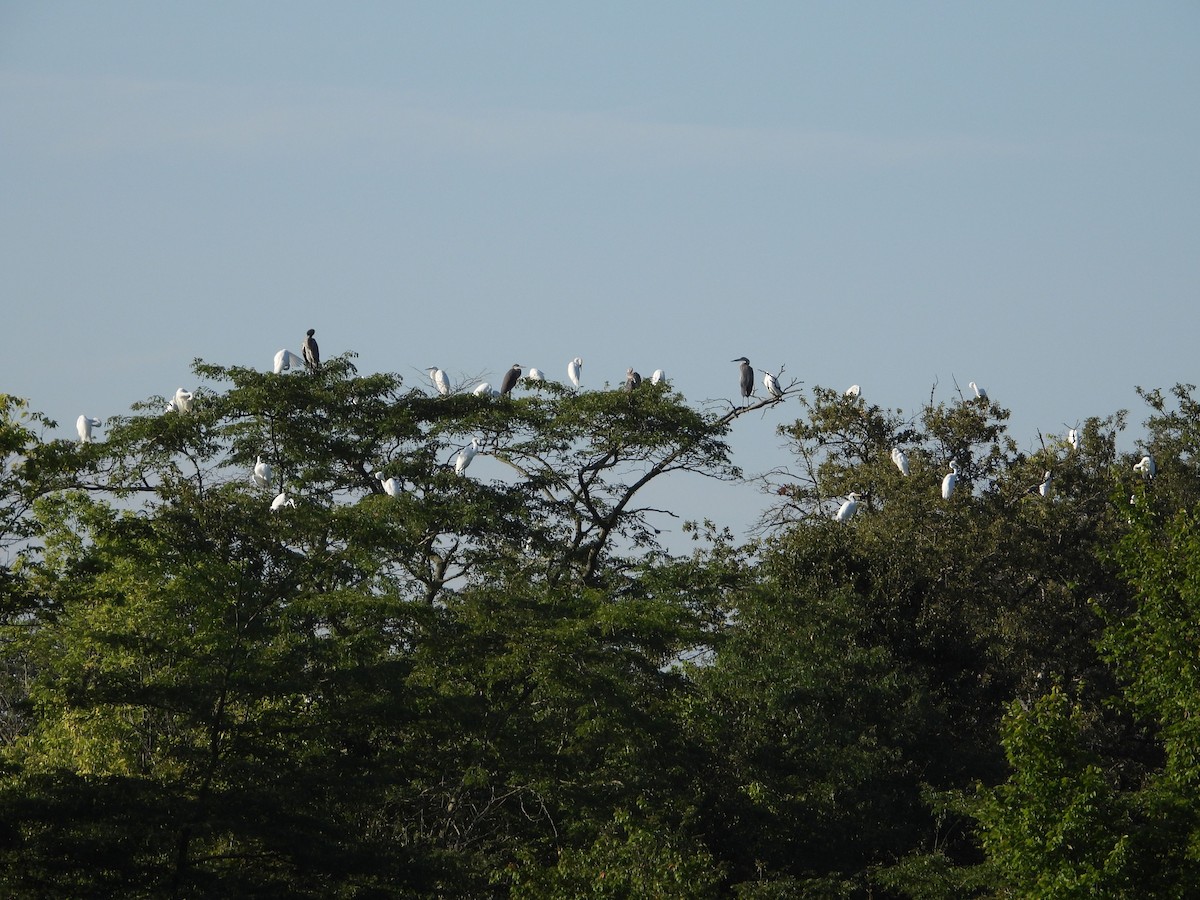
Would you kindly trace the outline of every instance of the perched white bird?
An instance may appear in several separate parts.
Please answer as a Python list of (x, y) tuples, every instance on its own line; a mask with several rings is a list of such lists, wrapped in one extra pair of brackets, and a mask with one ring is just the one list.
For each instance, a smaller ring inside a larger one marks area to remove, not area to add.
[(836, 514), (836, 520), (839, 522), (847, 522), (854, 516), (858, 508), (860, 495), (856, 492), (852, 492), (846, 496), (848, 499), (841, 505)]
[(568, 363), (567, 370), (568, 377), (575, 389), (579, 389), (581, 384), (581, 371), (583, 363), (581, 357), (576, 357)]
[(272, 511), (276, 511), (285, 506), (289, 506), (295, 508), (296, 505), (294, 499), (287, 497), (286, 492), (280, 492), (273, 500), (270, 507)]
[(264, 462), (259, 455), (254, 468), (252, 477), (255, 484), (262, 488), (269, 488), (273, 477), (273, 470), (269, 462)]
[(525, 376), (528, 381), (535, 381), (540, 382), (545, 380), (542, 372), (537, 367), (531, 367)]
[(777, 377), (773, 374), (764, 370), (763, 375), (763, 383), (768, 393), (772, 398), (779, 399), (783, 398), (783, 392), (780, 387)]
[(478, 452), (479, 448), (479, 442), (478, 438), (473, 438), (470, 445), (463, 447), (459, 452), (456, 458), (455, 465), (455, 471), (457, 475), (462, 475)]
[(1138, 463), (1133, 466), (1134, 471), (1138, 472), (1149, 478), (1153, 478), (1156, 473), (1156, 465), (1151, 456), (1145, 455)]
[(275, 354), (273, 368), (274, 374), (281, 374), (282, 372), (294, 369), (299, 369), (304, 366), (304, 361), (302, 357), (287, 349), (281, 349)]
[(910, 475), (910, 464), (906, 454), (900, 447), (894, 447), (891, 452), (891, 457), (893, 461), (902, 474), (906, 477)]
[(473, 390), (473, 394), (477, 396), (491, 396), (499, 393), (493, 390), (490, 384), (485, 381), (476, 386)]
[(443, 370), (435, 366), (427, 367), (431, 380), (439, 395), (446, 396), (450, 394), (450, 384), (448, 378)]
[(857, 399), (861, 393), (860, 385), (856, 384), (852, 384), (844, 393), (844, 397), (851, 399)]
[(193, 394), (181, 387), (176, 390), (172, 403), (175, 410), (182, 414), (191, 413), (193, 408)]
[(983, 388), (979, 386), (973, 381), (969, 382), (969, 386), (973, 391), (977, 399), (983, 400), (987, 401), (988, 397), (987, 391)]
[(1068, 430), (1067, 440), (1072, 449), (1078, 449), (1078, 429), (1072, 428)]
[(651, 380), (651, 384), (658, 384), (665, 380), (665, 373), (663, 369), (659, 368), (652, 373)]
[(1038, 489), (1040, 495), (1044, 497), (1048, 495), (1052, 478), (1052, 473), (1048, 470), (1044, 472), (1042, 483), (1039, 484)]
[(380, 471), (375, 473), (376, 477), (380, 482), (383, 489), (389, 496), (394, 497), (400, 496), (402, 489), (402, 483), (397, 481), (394, 477), (385, 478), (384, 473)]
[(958, 467), (956, 462), (952, 461), (948, 464), (951, 470), (943, 479), (941, 489), (943, 499), (949, 500), (956, 488), (957, 480)]
[(77, 430), (81, 443), (88, 443), (92, 441), (92, 429), (96, 427), (101, 427), (103, 423), (100, 419), (91, 417), (84, 415), (80, 415), (77, 420)]

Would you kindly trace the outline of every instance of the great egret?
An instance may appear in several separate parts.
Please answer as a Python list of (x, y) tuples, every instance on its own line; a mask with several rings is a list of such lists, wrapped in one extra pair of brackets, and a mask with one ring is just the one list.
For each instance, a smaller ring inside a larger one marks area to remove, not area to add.
[(1048, 495), (1052, 478), (1052, 473), (1048, 470), (1044, 472), (1042, 483), (1039, 484), (1038, 489), (1039, 494), (1044, 497)]
[(500, 390), (501, 395), (509, 395), (522, 375), (522, 366), (519, 364), (513, 364), (511, 368), (504, 374)]
[(575, 389), (579, 389), (581, 385), (581, 373), (583, 362), (580, 357), (576, 357), (568, 363), (567, 370), (568, 377)]
[(302, 346), (302, 353), (306, 367), (311, 371), (316, 372), (320, 367), (320, 357), (318, 345), (314, 338), (315, 330), (310, 328), (306, 333)]
[(753, 394), (754, 390), (754, 372), (747, 357), (742, 357), (731, 360), (731, 361), (740, 363), (740, 389), (743, 400), (750, 398)]
[(445, 372), (436, 366), (431, 366), (426, 370), (429, 374), (432, 382), (439, 395), (446, 396), (450, 394), (450, 384)]
[(943, 479), (941, 489), (943, 499), (949, 500), (954, 492), (958, 478), (958, 467), (956, 461), (952, 461), (948, 464), (951, 470)]
[(295, 500), (287, 496), (286, 492), (282, 491), (273, 499), (270, 509), (275, 512), (285, 506), (296, 508)]
[(1133, 469), (1148, 478), (1153, 478), (1156, 473), (1156, 465), (1151, 456), (1145, 454), (1138, 463), (1134, 465)]
[(780, 387), (777, 377), (773, 374), (764, 370), (763, 375), (763, 381), (765, 389), (773, 399), (783, 399), (783, 392)]
[(854, 491), (847, 495), (847, 500), (841, 505), (836, 514), (836, 520), (839, 522), (848, 522), (855, 514), (858, 508), (860, 495)]
[(1068, 430), (1067, 440), (1072, 449), (1078, 449), (1078, 429), (1072, 428)]
[(253, 472), (253, 480), (260, 488), (266, 488), (270, 486), (273, 476), (273, 471), (269, 462), (265, 462), (258, 456)]
[(181, 387), (177, 389), (174, 396), (173, 403), (174, 408), (177, 412), (185, 414), (192, 412), (193, 406), (193, 394)]
[(489, 382), (481, 382), (473, 391), (473, 394), (477, 396), (489, 396), (499, 392), (494, 392)]
[(293, 369), (298, 369), (305, 364), (303, 358), (287, 349), (281, 349), (275, 354), (273, 368), (273, 373), (278, 374)]
[(659, 368), (652, 373), (651, 379), (651, 383), (656, 385), (665, 380), (665, 373), (663, 369)]
[(969, 382), (969, 386), (975, 394), (976, 398), (984, 401), (988, 400), (987, 390), (979, 386), (973, 381)]
[(844, 393), (844, 397), (853, 400), (859, 398), (861, 391), (860, 385), (856, 384), (852, 384)]
[(394, 497), (400, 496), (402, 489), (402, 484), (393, 477), (385, 478), (384, 473), (380, 471), (375, 473), (376, 477), (380, 482), (383, 489), (389, 496)]
[(100, 419), (84, 415), (80, 415), (77, 420), (77, 432), (82, 443), (88, 443), (92, 441), (92, 429), (96, 427), (101, 427), (103, 423)]
[(473, 459), (477, 455), (479, 448), (479, 438), (473, 438), (470, 445), (463, 447), (457, 455), (455, 463), (455, 471), (457, 475), (463, 475)]
[(891, 457), (893, 461), (902, 474), (906, 477), (910, 475), (910, 464), (906, 454), (900, 447), (894, 447), (891, 452)]
[(542, 372), (537, 367), (531, 367), (526, 375), (526, 379), (529, 381), (533, 381), (540, 382), (545, 380)]

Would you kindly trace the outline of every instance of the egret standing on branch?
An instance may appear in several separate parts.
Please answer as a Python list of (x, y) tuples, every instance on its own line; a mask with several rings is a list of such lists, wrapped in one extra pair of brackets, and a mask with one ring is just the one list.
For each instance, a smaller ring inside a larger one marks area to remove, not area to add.
[(434, 365), (425, 370), (429, 373), (432, 382), (440, 396), (447, 396), (450, 392), (450, 385), (447, 377), (444, 371)]
[(375, 473), (377, 480), (379, 480), (385, 493), (392, 497), (399, 497), (402, 491), (401, 483), (393, 477), (386, 478), (382, 470)]
[(568, 378), (577, 391), (581, 385), (581, 373), (583, 362), (580, 357), (576, 357), (568, 363), (567, 370)]
[(470, 445), (463, 447), (457, 455), (455, 463), (455, 471), (457, 475), (463, 475), (473, 459), (477, 455), (479, 448), (479, 438), (473, 438)]
[(192, 412), (193, 406), (193, 394), (181, 387), (176, 390), (172, 403), (173, 408), (178, 412), (182, 414), (187, 414)]
[(858, 399), (861, 393), (861, 387), (857, 384), (852, 384), (844, 393), (844, 397), (850, 400), (854, 400)]
[(541, 382), (545, 380), (542, 372), (536, 367), (531, 367), (526, 375), (526, 380), (533, 382)]
[(903, 450), (898, 447), (894, 447), (891, 452), (891, 456), (893, 461), (904, 477), (910, 476), (910, 464), (907, 456)]
[(305, 364), (309, 371), (316, 372), (320, 367), (320, 357), (318, 345), (314, 338), (315, 330), (310, 328), (306, 333), (306, 337), (302, 346), (302, 351)]
[(269, 463), (262, 460), (260, 455), (257, 459), (253, 472), (253, 480), (256, 485), (262, 488), (269, 488), (274, 473)]
[(774, 399), (782, 399), (784, 395), (781, 389), (776, 375), (764, 370), (763, 375), (763, 379), (764, 385), (769, 395)]
[(509, 395), (517, 383), (521, 376), (523, 367), (519, 364), (513, 364), (511, 368), (504, 374), (501, 385), (500, 391), (501, 395)]
[(77, 432), (82, 443), (90, 443), (92, 440), (92, 428), (102, 426), (102, 422), (100, 419), (91, 417), (84, 415), (80, 415), (77, 420)]
[(988, 398), (987, 390), (979, 386), (973, 381), (969, 382), (969, 386), (975, 394), (976, 398), (986, 402)]
[(663, 369), (659, 368), (652, 373), (651, 380), (651, 384), (657, 385), (665, 380), (665, 373)]
[(958, 467), (956, 461), (951, 461), (949, 464), (951, 471), (943, 478), (941, 490), (943, 499), (949, 500), (956, 488)]
[(840, 507), (836, 514), (836, 520), (839, 522), (848, 522), (856, 513), (858, 508), (860, 495), (854, 491), (847, 495), (847, 499)]
[(1138, 463), (1134, 465), (1133, 469), (1148, 478), (1153, 478), (1156, 473), (1156, 465), (1151, 456), (1145, 454)]
[(747, 401), (753, 394), (754, 390), (754, 371), (750, 365), (748, 360), (745, 356), (731, 360), (731, 361), (740, 363), (740, 388), (743, 401)]

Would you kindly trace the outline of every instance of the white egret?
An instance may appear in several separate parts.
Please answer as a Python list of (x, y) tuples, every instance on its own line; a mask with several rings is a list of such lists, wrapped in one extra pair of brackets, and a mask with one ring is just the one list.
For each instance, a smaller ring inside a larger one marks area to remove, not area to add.
[(1145, 454), (1138, 463), (1134, 465), (1133, 469), (1148, 478), (1153, 478), (1156, 473), (1156, 465), (1151, 456)]
[(576, 357), (568, 363), (567, 370), (568, 377), (575, 389), (578, 390), (581, 385), (581, 373), (583, 362), (580, 357)]
[(376, 477), (380, 482), (383, 489), (389, 496), (394, 497), (400, 496), (402, 489), (402, 483), (397, 481), (394, 477), (385, 478), (384, 474), (381, 470), (375, 473)]
[(898, 447), (894, 447), (891, 452), (891, 457), (893, 461), (902, 474), (906, 477), (910, 475), (910, 465), (908, 457), (902, 449)]
[(969, 382), (969, 386), (974, 392), (977, 399), (988, 401), (988, 394), (985, 388), (979, 386), (973, 381)]
[(84, 415), (80, 415), (77, 420), (77, 432), (82, 443), (88, 443), (92, 441), (92, 429), (96, 427), (101, 427), (103, 423), (100, 419)]
[(296, 508), (295, 500), (287, 496), (286, 492), (282, 491), (273, 499), (270, 508), (273, 511), (277, 511), (285, 506)]
[(627, 392), (631, 392), (641, 384), (642, 376), (631, 367), (627, 368), (624, 390)]
[(275, 354), (273, 368), (274, 374), (281, 374), (282, 372), (300, 368), (304, 365), (304, 361), (302, 357), (287, 349), (281, 349)]
[(477, 396), (492, 396), (493, 394), (499, 392), (494, 392), (489, 382), (484, 381), (475, 387), (472, 393)]
[(658, 384), (665, 380), (665, 373), (663, 369), (659, 368), (652, 373), (651, 380), (651, 384)]
[(255, 484), (262, 488), (268, 488), (272, 482), (273, 474), (273, 470), (269, 462), (263, 461), (259, 455), (254, 468), (252, 477)]
[(175, 410), (183, 414), (191, 413), (193, 409), (193, 394), (180, 386), (174, 395), (173, 404)]
[(479, 438), (473, 438), (470, 445), (463, 447), (457, 455), (455, 463), (455, 471), (457, 475), (463, 475), (473, 459), (477, 454), (479, 450)]
[(316, 372), (320, 367), (320, 357), (318, 345), (314, 338), (315, 330), (310, 328), (306, 333), (306, 337), (302, 345), (302, 351), (305, 365), (311, 371)]
[(763, 375), (763, 382), (767, 392), (773, 399), (783, 399), (783, 392), (780, 387), (777, 377), (773, 374), (764, 370)]
[(513, 364), (503, 377), (500, 390), (501, 395), (509, 395), (522, 375), (522, 368), (521, 364)]
[(1078, 442), (1079, 438), (1078, 429), (1072, 428), (1068, 430), (1067, 440), (1072, 449), (1078, 449)]
[(853, 400), (859, 398), (861, 391), (860, 385), (856, 384), (852, 384), (844, 393), (844, 397)]
[(848, 522), (855, 514), (858, 508), (860, 495), (854, 491), (847, 495), (847, 500), (841, 505), (836, 514), (836, 520), (839, 522)]
[(943, 499), (950, 499), (956, 487), (958, 478), (958, 467), (956, 461), (952, 461), (948, 464), (951, 470), (943, 479), (941, 489)]
[(751, 397), (754, 391), (754, 372), (747, 357), (742, 357), (731, 360), (731, 361), (740, 363), (740, 379), (739, 383), (740, 387), (741, 395), (744, 401)]
[(529, 381), (535, 381), (540, 382), (545, 380), (543, 373), (537, 367), (531, 367), (525, 377)]
[(1052, 473), (1048, 470), (1044, 472), (1042, 483), (1039, 484), (1038, 489), (1039, 494), (1044, 497), (1048, 495), (1052, 478)]
[(439, 395), (446, 396), (450, 394), (450, 384), (445, 372), (436, 366), (431, 366), (426, 370), (429, 374), (432, 382)]

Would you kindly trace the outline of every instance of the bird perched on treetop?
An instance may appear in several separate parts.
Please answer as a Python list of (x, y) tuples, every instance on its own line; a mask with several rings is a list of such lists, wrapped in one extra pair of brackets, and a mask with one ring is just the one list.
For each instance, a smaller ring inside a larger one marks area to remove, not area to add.
[(315, 329), (309, 328), (302, 346), (302, 351), (305, 364), (309, 370), (314, 372), (320, 369), (320, 357), (318, 345), (314, 338)]
[(742, 356), (731, 361), (740, 363), (740, 387), (742, 398), (747, 399), (753, 395), (754, 389), (754, 371), (750, 365), (748, 358)]
[(501, 395), (509, 395), (522, 375), (522, 366), (519, 364), (513, 364), (503, 377), (500, 391)]

